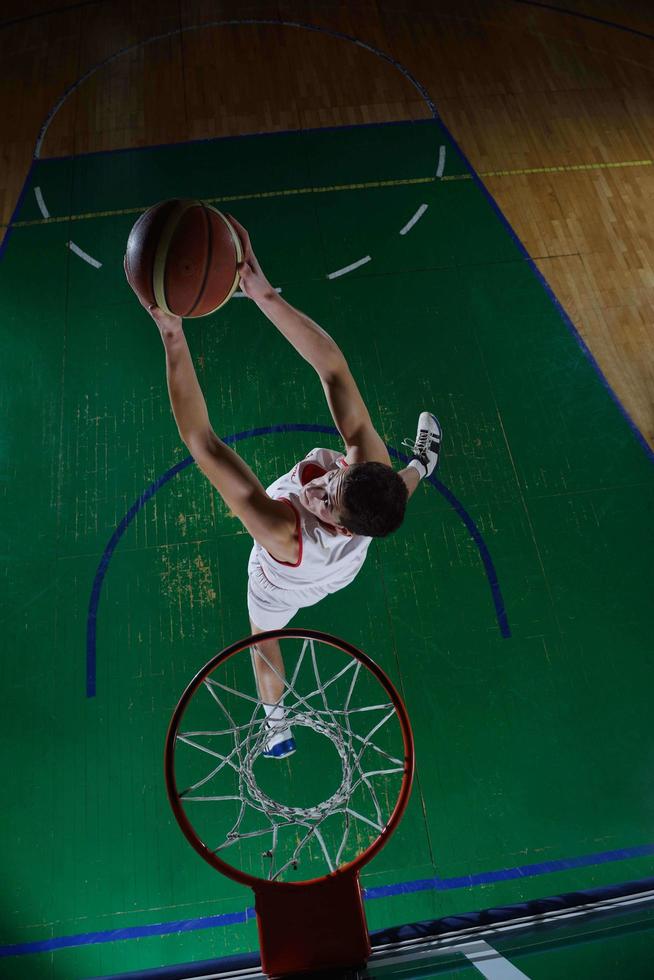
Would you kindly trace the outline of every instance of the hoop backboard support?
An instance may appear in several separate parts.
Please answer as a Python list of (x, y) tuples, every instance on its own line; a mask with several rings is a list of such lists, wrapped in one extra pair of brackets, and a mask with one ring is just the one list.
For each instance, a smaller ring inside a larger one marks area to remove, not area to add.
[(371, 948), (363, 904), (358, 870), (349, 870), (308, 884), (280, 884), (270, 885), (263, 881), (254, 890), (260, 945), (262, 970), (270, 977), (282, 977), (294, 973), (363, 966), (370, 955)]
[[(410, 796), (415, 764), (414, 742), (407, 711), (397, 691), (382, 669), (367, 655), (345, 641), (321, 631), (288, 628), (263, 632), (232, 644), (205, 665), (186, 688), (173, 714), (166, 739), (165, 762), (166, 785), (171, 806), (182, 831), (198, 854), (217, 870), (254, 891), (263, 971), (270, 977), (282, 977), (360, 967), (369, 959), (371, 949), (359, 879), (360, 870), (385, 846), (402, 817)], [(175, 751), (181, 721), (190, 701), (212, 672), (239, 653), (267, 640), (288, 638), (322, 643), (350, 656), (374, 676), (387, 695), (398, 720), (403, 744), (403, 758), (399, 768), (390, 771), (402, 773), (401, 787), (393, 810), (375, 839), (355, 858), (323, 876), (300, 882), (291, 882), (259, 878), (229, 864), (199, 837), (185, 812), (175, 773)]]

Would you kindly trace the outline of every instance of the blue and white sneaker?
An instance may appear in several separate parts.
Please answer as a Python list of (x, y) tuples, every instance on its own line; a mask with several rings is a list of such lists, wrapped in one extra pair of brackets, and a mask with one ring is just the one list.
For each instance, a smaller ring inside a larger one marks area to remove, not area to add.
[(432, 414), (425, 411), (420, 414), (415, 442), (404, 440), (403, 445), (410, 449), (412, 453), (412, 461), (417, 461), (424, 472), (423, 477), (429, 477), (438, 466), (441, 448), (442, 432), (438, 419)]
[(266, 727), (271, 733), (267, 741), (262, 754), (267, 758), (282, 759), (292, 755), (296, 750), (296, 743), (291, 731), (290, 726), (284, 724), (280, 727), (273, 722), (266, 721)]

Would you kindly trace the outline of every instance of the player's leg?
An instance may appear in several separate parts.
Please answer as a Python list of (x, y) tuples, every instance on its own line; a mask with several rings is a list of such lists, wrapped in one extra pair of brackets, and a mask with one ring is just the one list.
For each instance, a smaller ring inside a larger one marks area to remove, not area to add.
[[(279, 642), (276, 638), (258, 642), (251, 650), (252, 660), (258, 693), (266, 715), (266, 725), (270, 733), (263, 752), (265, 757), (281, 759), (293, 754), (296, 747), (292, 732), (287, 720), (283, 702), (285, 670)], [(252, 635), (265, 631), (250, 619)]]
[[(274, 639), (259, 642), (252, 649), (252, 659), (259, 698), (265, 705), (277, 705), (281, 700), (284, 693), (284, 666), (279, 641)], [(265, 631), (250, 619), (252, 634), (261, 633)]]
[[(257, 549), (255, 544), (252, 549), (248, 563), (247, 604), (252, 633), (255, 634), (286, 627), (298, 610), (297, 606), (290, 604), (289, 597), (271, 583), (266, 577), (257, 559)], [(278, 640), (261, 641), (253, 650), (252, 657), (258, 692), (263, 703), (276, 704), (283, 695), (284, 668)]]
[[(266, 714), (266, 725), (270, 732), (263, 754), (268, 757), (282, 758), (295, 751), (295, 744), (285, 716), (283, 701), (285, 670), (279, 642), (274, 639), (257, 642), (251, 649), (252, 661), (258, 695)], [(248, 565), (248, 578), (247, 601), (251, 630), (254, 635), (273, 629), (283, 628), (288, 624), (297, 611), (266, 578), (256, 558), (256, 547), (253, 547)]]
[(406, 467), (398, 472), (407, 487), (409, 499), (417, 488), (421, 481), (421, 477), (418, 471), (414, 468), (410, 467)]

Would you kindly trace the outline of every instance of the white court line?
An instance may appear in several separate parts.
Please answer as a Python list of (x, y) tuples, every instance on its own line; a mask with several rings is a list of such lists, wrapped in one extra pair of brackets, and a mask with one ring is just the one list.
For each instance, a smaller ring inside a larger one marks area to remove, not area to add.
[(41, 212), (42, 216), (47, 219), (51, 216), (45, 204), (42, 193), (40, 187), (36, 187), (34, 191), (38, 206)]
[[(74, 243), (70, 241), (66, 243), (68, 248), (77, 255), (92, 266), (97, 269), (101, 268), (102, 263), (87, 254)], [(45, 203), (40, 187), (35, 187), (34, 191), (38, 206), (43, 217), (47, 219), (50, 218), (50, 214)]]
[(439, 150), (439, 160), (436, 175), (438, 178), (442, 177), (445, 166), (446, 148), (443, 144)]
[(481, 940), (461, 950), (474, 967), (488, 980), (529, 980), (525, 974), (497, 952), (494, 948), (484, 941)]
[(86, 253), (73, 242), (70, 241), (66, 243), (68, 248), (82, 259), (95, 268), (100, 268), (103, 264)]
[(441, 958), (450, 957), (454, 954), (462, 954), (469, 958), (471, 963), (489, 980), (529, 980), (529, 978), (498, 953), (495, 949), (483, 940), (471, 940), (462, 943), (455, 940), (446, 945), (441, 944), (438, 940), (417, 951), (402, 949), (400, 943), (395, 955), (380, 955), (378, 950), (374, 950), (368, 965), (382, 965), (386, 968), (394, 966), (411, 964), (416, 965), (423, 961), (427, 962)]
[(415, 224), (422, 216), (429, 206), (426, 204), (422, 204), (411, 219), (404, 227), (400, 232), (400, 235), (405, 235)]
[(335, 272), (328, 274), (327, 279), (333, 279), (339, 277), (371, 261), (371, 256), (367, 256), (354, 263)]
[[(249, 298), (246, 294), (239, 290), (233, 294), (232, 298)], [(276, 287), (275, 290), (278, 293), (282, 293), (282, 289), (280, 287)]]

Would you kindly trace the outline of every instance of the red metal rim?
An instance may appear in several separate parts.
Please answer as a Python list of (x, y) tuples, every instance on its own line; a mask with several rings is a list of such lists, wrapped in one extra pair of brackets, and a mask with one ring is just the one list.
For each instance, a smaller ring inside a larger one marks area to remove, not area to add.
[[(164, 756), (164, 770), (168, 798), (175, 817), (186, 838), (199, 855), (219, 872), (240, 883), (259, 890), (263, 887), (286, 888), (298, 888), (340, 875), (356, 873), (384, 847), (399, 823), (407, 806), (412, 786), (415, 764), (415, 755), (413, 735), (407, 711), (399, 694), (383, 670), (367, 655), (346, 641), (321, 631), (296, 628), (286, 628), (263, 632), (236, 642), (215, 656), (196, 674), (183, 693), (173, 713), (166, 737)], [(352, 861), (333, 872), (304, 882), (274, 882), (240, 871), (221, 859), (203, 843), (197, 835), (182, 806), (177, 789), (174, 767), (175, 744), (181, 720), (191, 699), (206, 677), (217, 667), (244, 649), (259, 641), (285, 638), (314, 639), (344, 651), (362, 663), (376, 678), (388, 694), (396, 710), (401, 728), (405, 757), (404, 773), (398, 798), (388, 822), (377, 839)]]

